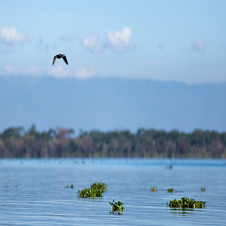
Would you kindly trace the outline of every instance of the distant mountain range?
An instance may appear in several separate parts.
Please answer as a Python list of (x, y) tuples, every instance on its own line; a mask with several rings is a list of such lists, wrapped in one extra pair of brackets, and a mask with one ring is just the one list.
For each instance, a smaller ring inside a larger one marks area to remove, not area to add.
[(80, 129), (85, 130), (99, 130), (103, 131), (122, 130), (129, 130), (135, 132), (138, 128), (155, 129), (163, 129), (168, 131), (174, 129), (181, 131), (189, 132), (195, 129), (226, 131), (226, 83), (212, 84), (196, 84), (190, 85), (174, 82), (163, 82), (148, 80), (140, 80), (113, 78), (104, 78), (79, 79), (69, 78), (59, 79), (48, 77), (27, 77), (23, 76), (0, 77), (0, 132), (9, 127), (22, 126), (27, 129), (34, 123), (39, 131), (58, 127), (73, 128), (76, 132)]

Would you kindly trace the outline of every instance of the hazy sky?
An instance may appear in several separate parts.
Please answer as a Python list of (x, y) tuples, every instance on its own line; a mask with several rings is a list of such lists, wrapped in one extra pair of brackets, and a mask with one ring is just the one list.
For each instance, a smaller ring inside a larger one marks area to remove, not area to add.
[[(148, 78), (158, 80), (182, 81), (187, 83), (226, 82), (226, 0), (170, 0), (158, 0), (154, 1), (148, 0), (116, 0), (112, 1), (100, 0), (65, 1), (27, 0), (1, 0), (0, 5), (0, 75), (29, 75), (38, 76), (42, 75), (60, 77), (65, 77), (69, 76), (82, 78), (95, 76), (102, 77)], [(51, 65), (53, 56), (57, 53), (66, 53), (70, 65), (65, 65), (63, 61), (57, 61), (53, 68)]]

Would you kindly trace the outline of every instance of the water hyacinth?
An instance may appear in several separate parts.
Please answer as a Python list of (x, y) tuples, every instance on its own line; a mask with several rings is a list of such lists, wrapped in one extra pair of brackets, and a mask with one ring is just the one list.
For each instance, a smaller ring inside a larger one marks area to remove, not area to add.
[(205, 192), (206, 188), (205, 187), (201, 187), (201, 191), (204, 192)]
[(169, 169), (173, 169), (173, 165), (170, 165), (165, 168)]
[(197, 201), (193, 199), (185, 198), (187, 197), (182, 197), (181, 200), (175, 200), (177, 199), (171, 200), (168, 204), (168, 206), (172, 208), (204, 208), (206, 202), (201, 201)]
[(102, 193), (107, 191), (107, 185), (106, 184), (101, 182), (100, 183), (94, 182), (96, 183), (91, 184), (91, 190), (97, 190), (101, 192)]
[(113, 202), (109, 202), (109, 203), (111, 206), (111, 211), (122, 211), (126, 208), (123, 206), (123, 203), (119, 201), (117, 202), (116, 203), (114, 199)]
[(82, 191), (78, 190), (78, 197), (81, 198), (97, 197), (102, 197), (102, 193), (98, 192), (100, 191), (91, 190), (90, 188), (86, 188), (82, 190), (80, 190)]
[(107, 185), (104, 183), (100, 183), (94, 182), (96, 183), (91, 184), (90, 188), (86, 188), (82, 190), (78, 190), (78, 197), (81, 198), (89, 198), (102, 197), (103, 192), (106, 192), (107, 190)]
[(169, 193), (174, 193), (174, 188), (168, 188), (167, 191)]
[(155, 186), (154, 185), (151, 189), (152, 192), (157, 192), (157, 187)]
[(69, 187), (68, 183), (65, 187), (65, 188), (69, 188), (73, 189), (74, 187), (74, 185), (72, 183)]

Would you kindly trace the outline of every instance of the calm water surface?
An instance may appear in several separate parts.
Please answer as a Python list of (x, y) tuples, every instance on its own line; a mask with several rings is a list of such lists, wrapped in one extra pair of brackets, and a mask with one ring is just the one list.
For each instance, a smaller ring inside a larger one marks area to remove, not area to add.
[[(147, 159), (57, 159), (43, 160), (39, 160), (0, 160), (0, 225), (46, 225), (50, 224), (55, 225), (226, 225), (226, 160), (191, 160)], [(166, 206), (166, 203), (175, 198), (180, 199), (183, 197), (193, 198), (197, 200), (206, 201), (206, 208), (202, 209), (190, 210), (173, 210)], [(90, 186), (94, 182), (105, 182), (108, 186), (108, 191), (103, 194), (103, 198), (89, 199), (81, 199), (77, 198), (77, 191)], [(121, 215), (111, 213), (109, 202), (114, 199), (119, 200), (124, 203), (125, 209)], [(158, 189), (156, 193), (151, 192), (150, 188), (155, 185)], [(74, 184), (74, 189), (68, 189), (64, 187), (68, 184)], [(174, 188), (176, 193), (167, 193), (167, 188)], [(206, 191), (201, 193), (201, 187), (206, 187)], [(169, 165), (173, 165), (173, 169), (167, 169)]]

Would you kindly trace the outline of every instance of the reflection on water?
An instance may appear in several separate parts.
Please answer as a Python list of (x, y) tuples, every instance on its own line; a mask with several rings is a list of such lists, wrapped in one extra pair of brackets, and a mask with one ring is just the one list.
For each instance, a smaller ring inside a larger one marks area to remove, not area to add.
[[(38, 160), (0, 160), (0, 225), (45, 225), (49, 224), (60, 225), (177, 225), (225, 225), (226, 207), (226, 182), (225, 178), (226, 168), (225, 160), (181, 160), (159, 159), (66, 159), (52, 159)], [(88, 199), (79, 199), (77, 196), (77, 191), (90, 186), (94, 182), (105, 182), (108, 186), (108, 191), (104, 193), (102, 198)], [(206, 207), (203, 209), (173, 209), (166, 206), (166, 203), (173, 199), (180, 199), (183, 197), (193, 198), (199, 200), (206, 201)], [(124, 202), (125, 211), (119, 213), (115, 212), (110, 212), (110, 207), (109, 203), (113, 200)], [(175, 188), (175, 193), (168, 193), (166, 188)], [(157, 192), (151, 192), (150, 190), (153, 185), (157, 186)], [(73, 189), (69, 189), (64, 186), (74, 184)], [(205, 187), (206, 191), (201, 193), (201, 187)]]
[(185, 216), (187, 215), (194, 214), (194, 212), (201, 212), (205, 211), (204, 208), (202, 209), (195, 208), (197, 209), (189, 208), (168, 208), (170, 209), (170, 213), (173, 214), (177, 215), (175, 214), (185, 215)]
[(123, 212), (121, 211), (110, 211), (109, 214), (112, 215), (123, 215)]

